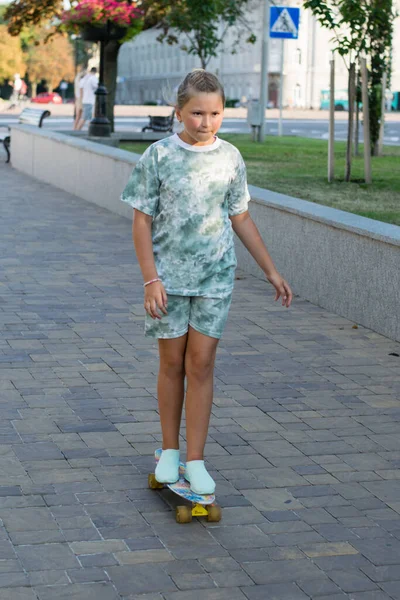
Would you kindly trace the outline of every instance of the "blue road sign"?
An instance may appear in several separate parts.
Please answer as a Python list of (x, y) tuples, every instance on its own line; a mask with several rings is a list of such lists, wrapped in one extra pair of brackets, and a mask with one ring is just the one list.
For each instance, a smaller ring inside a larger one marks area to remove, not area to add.
[(273, 38), (297, 39), (298, 37), (300, 10), (299, 8), (271, 6), (270, 9), (270, 37)]

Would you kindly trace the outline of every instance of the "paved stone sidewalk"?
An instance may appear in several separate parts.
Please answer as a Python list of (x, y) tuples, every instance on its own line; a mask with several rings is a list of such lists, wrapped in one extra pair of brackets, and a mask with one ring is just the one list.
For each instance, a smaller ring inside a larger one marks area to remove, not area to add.
[(179, 526), (174, 519), (174, 496), (147, 489), (147, 474), (153, 467), (152, 454), (160, 439), (156, 397), (157, 354), (155, 345), (142, 335), (142, 286), (130, 239), (130, 222), (18, 173), (1, 163), (0, 280), (0, 533), (0, 600), (279, 600), (400, 599), (400, 345), (297, 298), (289, 311), (274, 304), (271, 288), (261, 280), (242, 275), (238, 281), (229, 323), (218, 353), (215, 383), (215, 400), (207, 448), (208, 464), (218, 482), (218, 499), (224, 510), (221, 524), (199, 521)]

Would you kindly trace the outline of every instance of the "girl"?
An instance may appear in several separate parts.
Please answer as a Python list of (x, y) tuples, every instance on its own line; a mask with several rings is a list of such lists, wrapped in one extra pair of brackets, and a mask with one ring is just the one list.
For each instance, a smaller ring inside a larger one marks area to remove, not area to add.
[(213, 372), (217, 346), (227, 319), (233, 289), (236, 260), (232, 230), (236, 233), (276, 289), (275, 301), (282, 297), (282, 305), (290, 307), (293, 295), (288, 284), (276, 270), (257, 229), (248, 212), (249, 192), (247, 187), (245, 166), (239, 151), (232, 145), (215, 136), (222, 124), (225, 98), (223, 87), (214, 75), (201, 69), (188, 74), (177, 90), (176, 117), (184, 126), (183, 131), (153, 144), (145, 151), (135, 168), (121, 198), (134, 207), (133, 239), (144, 282), (145, 334), (158, 339), (160, 360), (158, 383), (158, 399), (162, 433), (162, 454), (155, 472), (156, 479), (163, 483), (176, 482), (179, 476), (179, 434), (184, 395), (184, 381), (186, 376), (186, 432), (187, 448), (185, 476), (194, 492), (201, 494), (214, 494), (215, 482), (205, 468), (203, 455), (208, 429), (213, 397)]

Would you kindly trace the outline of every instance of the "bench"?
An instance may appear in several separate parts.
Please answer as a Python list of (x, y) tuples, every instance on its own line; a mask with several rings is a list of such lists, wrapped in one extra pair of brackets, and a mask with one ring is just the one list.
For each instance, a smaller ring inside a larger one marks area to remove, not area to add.
[(149, 124), (142, 128), (142, 132), (149, 130), (163, 132), (172, 132), (175, 114), (175, 109), (170, 116), (153, 116), (149, 115)]
[[(51, 115), (50, 111), (46, 109), (46, 110), (31, 108), (25, 108), (19, 116), (18, 123), (21, 124), (26, 124), (36, 126), (42, 128), (43, 120)], [(11, 139), (8, 134), (2, 141), (4, 147), (7, 154), (7, 158), (6, 162), (9, 163), (10, 161), (10, 145)]]

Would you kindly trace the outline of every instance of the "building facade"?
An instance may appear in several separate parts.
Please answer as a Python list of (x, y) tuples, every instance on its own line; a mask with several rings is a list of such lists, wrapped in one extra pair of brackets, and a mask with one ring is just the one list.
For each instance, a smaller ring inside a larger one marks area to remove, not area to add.
[[(287, 107), (316, 109), (320, 107), (321, 91), (329, 89), (329, 62), (332, 56), (333, 45), (331, 32), (321, 27), (310, 11), (303, 9), (301, 0), (289, 0), (284, 4), (301, 8), (298, 40), (270, 39), (268, 67), (269, 75), (268, 92), (269, 106), (277, 106), (279, 93), (281, 54), (283, 49), (283, 105)], [(148, 102), (173, 103), (174, 90), (186, 73), (200, 66), (199, 59), (182, 51), (178, 45), (171, 46), (157, 41), (159, 30), (152, 29), (143, 32), (130, 42), (124, 44), (120, 51), (118, 70), (117, 102), (123, 104), (143, 104)], [(253, 0), (250, 13), (250, 25), (257, 38), (256, 44), (249, 44), (243, 41), (235, 47), (235, 54), (230, 53), (237, 37), (229, 29), (217, 58), (212, 58), (207, 68), (219, 76), (224, 85), (227, 98), (239, 100), (244, 103), (252, 99), (258, 99), (260, 94), (261, 48), (263, 13), (263, 0)], [(395, 23), (391, 90), (400, 90), (400, 18)], [(347, 86), (347, 70), (342, 58), (337, 55), (335, 62), (335, 84), (337, 90), (345, 90)], [(394, 0), (398, 10), (400, 10), (400, 0)]]

